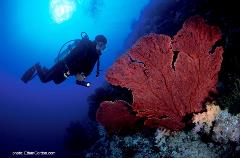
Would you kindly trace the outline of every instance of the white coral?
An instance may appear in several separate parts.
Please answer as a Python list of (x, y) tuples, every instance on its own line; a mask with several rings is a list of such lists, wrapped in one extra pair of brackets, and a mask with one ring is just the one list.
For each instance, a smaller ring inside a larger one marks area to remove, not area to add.
[(198, 132), (201, 130), (205, 133), (210, 134), (211, 129), (212, 131), (212, 139), (216, 142), (224, 143), (228, 143), (230, 139), (230, 141), (240, 143), (239, 138), (240, 140), (240, 116), (234, 116), (232, 115), (226, 110), (221, 111), (218, 105), (214, 102), (212, 104), (208, 103), (206, 107), (207, 107), (207, 111), (199, 114), (195, 114), (192, 119), (196, 126), (194, 127), (193, 132)]
[(213, 137), (212, 137), (215, 141), (223, 143), (227, 143), (229, 140), (235, 142), (240, 143), (239, 141), (240, 137), (240, 120), (239, 116), (234, 116), (227, 112), (227, 110), (223, 110), (225, 111), (221, 111), (221, 112), (217, 117), (215, 121), (216, 122), (213, 128)]
[(207, 103), (206, 106), (207, 111), (199, 114), (194, 114), (192, 121), (196, 124), (195, 128), (193, 130), (195, 133), (198, 132), (203, 128), (205, 128), (205, 130), (208, 134), (210, 130), (209, 126), (210, 127), (211, 127), (213, 122), (216, 118), (217, 116), (220, 112), (221, 111), (218, 105), (217, 106), (215, 102), (211, 102), (213, 103)]
[(162, 128), (160, 130), (160, 128), (156, 130), (155, 135), (155, 144), (156, 142), (155, 146), (159, 147), (161, 151), (166, 151), (167, 149), (166, 142), (167, 136), (171, 135), (170, 134), (170, 131), (166, 129)]

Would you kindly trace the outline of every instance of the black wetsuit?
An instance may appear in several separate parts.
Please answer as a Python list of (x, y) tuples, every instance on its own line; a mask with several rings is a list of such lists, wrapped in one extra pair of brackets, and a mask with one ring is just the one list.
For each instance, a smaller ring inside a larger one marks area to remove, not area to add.
[(94, 66), (99, 59), (99, 52), (97, 52), (96, 47), (96, 43), (89, 40), (83, 40), (79, 42), (78, 42), (76, 47), (61, 61), (57, 62), (53, 67), (48, 70), (43, 70), (40, 65), (36, 67), (40, 80), (45, 83), (50, 81), (52, 80), (57, 84), (58, 84), (62, 82), (67, 78), (63, 74), (69, 71), (70, 72), (70, 76), (75, 75), (79, 73), (84, 73), (85, 76), (88, 76), (92, 71), (94, 67)]

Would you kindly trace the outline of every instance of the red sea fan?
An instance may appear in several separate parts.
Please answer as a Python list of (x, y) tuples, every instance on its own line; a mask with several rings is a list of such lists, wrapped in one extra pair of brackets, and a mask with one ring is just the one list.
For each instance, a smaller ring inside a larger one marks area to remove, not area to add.
[(126, 134), (133, 133), (137, 131), (139, 127), (137, 127), (138, 122), (142, 121), (141, 120), (140, 118), (135, 116), (134, 112), (133, 112), (131, 107), (127, 102), (120, 100), (113, 102), (109, 101), (106, 101), (102, 102), (97, 112), (97, 114), (96, 119), (100, 122), (101, 122), (103, 126), (107, 129), (108, 133), (115, 134)]
[(184, 24), (182, 29), (171, 40), (171, 37), (164, 35), (151, 34), (143, 37), (125, 54), (114, 63), (114, 64), (109, 70), (106, 77), (107, 81), (114, 85), (130, 89), (133, 95), (133, 101), (132, 108), (135, 113), (136, 111), (136, 116), (146, 118), (145, 125), (152, 127), (165, 127), (174, 130), (181, 130), (184, 126), (182, 120), (185, 115), (202, 110), (202, 103), (208, 95), (210, 91), (215, 91), (219, 71), (221, 66), (223, 49), (222, 47), (217, 47), (216, 49), (212, 50), (213, 45), (222, 38), (218, 27), (210, 26), (205, 23), (203, 18), (196, 16), (187, 20)]

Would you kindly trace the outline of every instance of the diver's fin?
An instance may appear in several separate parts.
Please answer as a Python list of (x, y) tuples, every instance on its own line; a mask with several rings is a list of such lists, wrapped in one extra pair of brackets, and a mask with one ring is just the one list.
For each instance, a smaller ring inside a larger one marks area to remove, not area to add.
[(36, 72), (35, 64), (34, 66), (30, 67), (23, 75), (21, 78), (21, 80), (25, 83), (26, 83), (33, 79), (36, 75), (35, 71)]

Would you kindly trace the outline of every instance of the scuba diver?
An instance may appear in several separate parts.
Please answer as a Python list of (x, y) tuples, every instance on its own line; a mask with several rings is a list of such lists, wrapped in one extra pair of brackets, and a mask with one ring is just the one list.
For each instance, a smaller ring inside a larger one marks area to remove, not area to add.
[[(107, 40), (104, 35), (97, 35), (94, 41), (89, 40), (88, 35), (84, 32), (81, 33), (82, 39), (71, 40), (65, 43), (60, 50), (58, 56), (55, 60), (56, 63), (49, 69), (43, 67), (38, 63), (37, 63), (27, 70), (23, 75), (21, 79), (24, 83), (27, 83), (33, 79), (37, 74), (42, 82), (46, 83), (53, 80), (55, 84), (59, 84), (66, 80), (69, 76), (76, 76), (76, 84), (88, 87), (90, 86), (90, 83), (84, 81), (86, 78), (92, 71), (97, 62), (97, 72), (96, 77), (100, 76), (99, 75), (100, 68), (100, 63), (99, 59), (102, 51), (106, 48)], [(69, 45), (67, 49), (62, 53), (61, 52), (62, 48), (68, 43), (73, 41), (73, 44)], [(85, 34), (85, 36), (82, 35)]]

